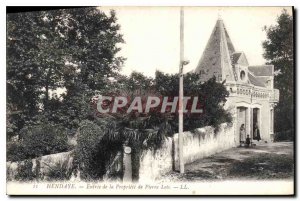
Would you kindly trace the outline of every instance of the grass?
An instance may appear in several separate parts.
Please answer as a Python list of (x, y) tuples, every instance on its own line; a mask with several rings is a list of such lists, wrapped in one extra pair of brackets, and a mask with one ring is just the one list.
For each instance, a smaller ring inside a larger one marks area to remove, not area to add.
[(229, 169), (228, 176), (232, 177), (258, 179), (283, 179), (293, 177), (294, 168), (294, 164), (293, 157), (288, 155), (282, 154), (274, 154), (267, 153), (263, 154), (259, 154), (248, 158), (242, 161), (237, 161), (233, 163)]

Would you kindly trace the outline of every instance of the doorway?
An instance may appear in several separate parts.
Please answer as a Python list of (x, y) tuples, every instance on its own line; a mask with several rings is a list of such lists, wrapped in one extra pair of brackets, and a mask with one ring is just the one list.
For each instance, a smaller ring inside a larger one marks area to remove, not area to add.
[(259, 138), (260, 140), (260, 109), (258, 108), (253, 108), (253, 130), (252, 128), (253, 134), (252, 132), (253, 139), (257, 139)]
[(241, 141), (245, 141), (246, 139), (246, 138), (248, 127), (249, 126), (247, 122), (248, 122), (248, 108), (246, 107), (237, 107), (237, 128), (236, 143), (240, 143)]

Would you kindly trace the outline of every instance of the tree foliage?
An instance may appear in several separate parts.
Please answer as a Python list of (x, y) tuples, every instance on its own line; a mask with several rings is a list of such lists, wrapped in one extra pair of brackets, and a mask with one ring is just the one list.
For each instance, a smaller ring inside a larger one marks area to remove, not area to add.
[[(203, 83), (199, 82), (199, 74), (186, 74), (184, 77), (184, 96), (189, 97), (198, 97), (199, 99), (200, 105), (204, 112), (200, 114), (184, 114), (184, 130), (192, 130), (196, 128), (207, 126), (212, 126), (217, 128), (221, 123), (228, 122), (232, 121), (230, 113), (223, 108), (229, 93), (226, 89), (222, 83), (218, 83), (214, 77)], [(155, 86), (158, 92), (165, 96), (173, 97), (178, 96), (179, 88), (179, 83), (178, 74), (171, 75), (167, 74), (164, 74), (160, 72), (156, 72)], [(175, 116), (174, 122), (176, 122), (176, 128), (178, 128), (178, 116)]]
[(11, 142), (7, 144), (7, 161), (18, 161), (30, 158), (34, 158), (39, 157), (45, 155), (53, 154), (66, 151), (68, 150), (68, 141), (67, 136), (66, 129), (60, 126), (53, 126), (49, 124), (43, 124), (35, 126), (24, 127), (20, 132), (22, 140), (18, 142)]
[[(114, 77), (125, 59), (116, 55), (120, 49), (117, 44), (124, 42), (119, 32), (120, 27), (116, 22), (117, 19), (114, 10), (108, 15), (93, 6), (88, 8), (64, 9), (47, 11), (15, 13), (7, 15), (7, 88), (8, 134), (13, 135), (17, 133), (34, 118), (38, 116), (43, 116), (54, 123), (61, 123), (70, 128), (77, 128), (81, 120), (87, 118), (89, 114), (88, 108), (86, 107), (89, 103), (89, 98), (97, 91), (105, 90), (108, 87), (109, 77)], [(55, 91), (65, 92), (61, 95), (56, 95)]]
[(294, 129), (294, 84), (294, 58), (293, 51), (294, 53), (293, 32), (293, 17), (284, 9), (281, 14), (277, 19), (277, 23), (274, 25), (269, 27), (265, 27), (265, 31), (267, 35), (267, 39), (263, 43), (264, 53), (264, 57), (268, 62), (268, 64), (274, 65), (275, 71), (274, 87), (280, 90), (280, 100), (275, 110), (275, 132), (282, 132)]

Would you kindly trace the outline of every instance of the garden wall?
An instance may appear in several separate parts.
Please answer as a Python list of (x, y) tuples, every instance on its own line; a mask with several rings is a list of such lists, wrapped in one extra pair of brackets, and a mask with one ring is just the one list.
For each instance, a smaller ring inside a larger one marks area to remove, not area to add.
[[(210, 127), (199, 128), (194, 133), (188, 132), (184, 132), (184, 145), (183, 150), (185, 163), (189, 163), (222, 151), (235, 146), (234, 137), (234, 129), (226, 124), (222, 124), (218, 132), (214, 133), (214, 128)], [(7, 180), (20, 180), (20, 176), (23, 177), (33, 180), (39, 179), (43, 180), (47, 180), (51, 179), (51, 174), (58, 172), (63, 169), (66, 172), (72, 172), (72, 166), (74, 158), (74, 151), (64, 152), (40, 157), (23, 161), (15, 162), (6, 162), (7, 170)], [(153, 179), (158, 178), (163, 174), (176, 169), (177, 171), (179, 166), (178, 153), (178, 134), (175, 134), (174, 137), (168, 137), (160, 149), (155, 151), (151, 150), (144, 150), (141, 156), (139, 167), (139, 181), (153, 181)], [(69, 176), (70, 181), (79, 180), (80, 174)]]
[[(234, 127), (226, 124), (222, 124), (218, 132), (214, 133), (214, 128), (210, 127), (206, 127), (197, 129), (195, 133), (188, 132), (184, 132), (184, 145), (183, 149), (184, 155), (184, 159), (185, 163), (189, 163), (194, 161), (214, 154), (230, 148), (235, 146), (234, 139)], [(143, 152), (140, 160), (139, 179), (141, 181), (149, 181), (155, 178), (159, 178), (162, 174), (166, 173), (174, 169), (179, 170), (178, 149), (178, 134), (175, 134), (172, 138), (170, 137), (166, 140), (161, 149), (154, 151), (148, 150)]]
[(58, 172), (63, 171), (61, 170), (68, 171), (72, 172), (72, 165), (74, 156), (73, 155), (73, 151), (68, 151), (70, 152), (65, 152), (54, 154), (42, 156), (38, 158), (30, 159), (22, 161), (16, 162), (6, 162), (7, 178), (7, 180), (12, 181), (16, 180), (35, 179), (39, 179), (43, 180), (43, 179), (47, 180), (52, 178), (50, 178), (51, 171)]

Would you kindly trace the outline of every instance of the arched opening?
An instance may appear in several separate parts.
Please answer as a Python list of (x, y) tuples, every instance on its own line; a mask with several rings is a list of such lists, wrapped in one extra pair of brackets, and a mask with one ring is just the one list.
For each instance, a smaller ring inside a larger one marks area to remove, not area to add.
[(238, 135), (236, 136), (238, 140), (237, 139), (238, 143), (240, 143), (245, 142), (247, 134), (248, 126), (249, 128), (248, 121), (248, 108), (243, 106), (239, 106), (241, 107), (237, 107), (237, 133)]
[(246, 77), (245, 71), (242, 70), (240, 73), (240, 78), (242, 81), (245, 80), (245, 75)]

